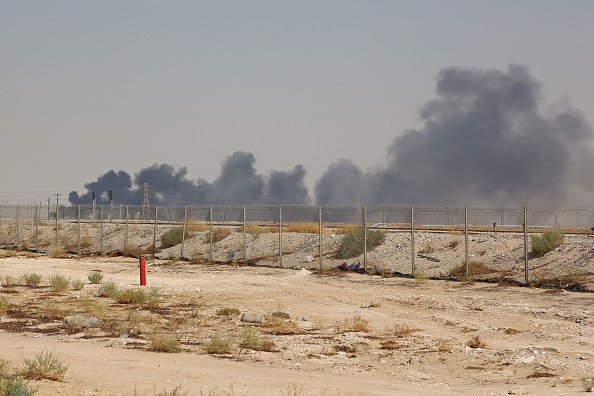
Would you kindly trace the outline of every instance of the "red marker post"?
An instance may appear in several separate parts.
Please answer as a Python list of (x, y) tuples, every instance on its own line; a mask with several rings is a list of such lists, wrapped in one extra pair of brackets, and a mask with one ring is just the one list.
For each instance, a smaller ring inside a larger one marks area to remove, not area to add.
[(140, 286), (146, 286), (146, 264), (145, 257), (140, 257)]

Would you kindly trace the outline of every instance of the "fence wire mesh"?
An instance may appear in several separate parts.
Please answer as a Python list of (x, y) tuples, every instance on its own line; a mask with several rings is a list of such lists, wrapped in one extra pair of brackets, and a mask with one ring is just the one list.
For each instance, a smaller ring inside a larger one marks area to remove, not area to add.
[[(566, 206), (544, 205), (518, 206), (491, 206), (329, 205), (209, 205), (148, 207), (116, 205), (84, 206), (0, 205), (0, 246), (11, 249), (29, 250), (51, 254), (52, 250), (74, 254), (100, 254), (155, 255), (164, 258), (217, 262), (228, 262), (300, 267), (330, 268), (342, 265), (352, 269), (358, 268), (383, 275), (488, 280), (523, 283), (594, 290), (594, 206)], [(381, 232), (385, 240), (378, 246), (364, 246), (363, 252), (352, 257), (340, 256), (341, 245), (352, 230), (361, 230), (369, 238), (371, 232)], [(534, 238), (540, 238), (551, 229), (563, 234), (563, 242), (546, 254), (538, 254), (533, 250)], [(181, 239), (170, 245), (165, 239), (174, 231), (180, 231)]]

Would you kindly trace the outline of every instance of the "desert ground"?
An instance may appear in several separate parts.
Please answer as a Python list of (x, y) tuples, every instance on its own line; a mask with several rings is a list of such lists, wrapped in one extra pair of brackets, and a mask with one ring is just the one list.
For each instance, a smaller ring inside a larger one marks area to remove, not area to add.
[[(48, 351), (69, 367), (61, 381), (32, 380), (27, 383), (40, 395), (399, 395), (465, 394), (470, 395), (565, 395), (585, 393), (594, 376), (593, 293), (521, 286), (513, 282), (461, 282), (452, 280), (372, 275), (311, 267), (240, 266), (233, 262), (213, 264), (164, 259), (147, 259), (147, 286), (139, 286), (139, 259), (130, 257), (90, 257), (50, 258), (45, 255), (0, 252), (0, 296), (9, 305), (0, 318), (0, 354), (17, 372), (26, 360)], [(90, 273), (103, 274), (102, 284), (117, 285), (118, 290), (139, 290), (157, 297), (150, 303), (118, 302), (118, 298), (101, 296), (100, 285), (87, 281)], [(80, 282), (81, 290), (54, 291), (49, 280), (57, 274)], [(98, 319), (87, 326), (65, 322), (65, 317), (76, 315)], [(41, 274), (41, 283), (29, 286), (22, 281), (27, 274)], [(159, 345), (159, 334), (174, 343), (170, 350)], [(212, 348), (220, 340), (227, 340), (226, 348)]]

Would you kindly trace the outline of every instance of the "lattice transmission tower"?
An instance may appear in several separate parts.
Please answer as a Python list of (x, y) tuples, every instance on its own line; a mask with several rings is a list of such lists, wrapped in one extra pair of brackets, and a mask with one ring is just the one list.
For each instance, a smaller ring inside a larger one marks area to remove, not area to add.
[(142, 208), (142, 221), (145, 222), (149, 222), (150, 218), (150, 210), (149, 197), (148, 195), (149, 191), (149, 187), (148, 183), (144, 183), (143, 199)]

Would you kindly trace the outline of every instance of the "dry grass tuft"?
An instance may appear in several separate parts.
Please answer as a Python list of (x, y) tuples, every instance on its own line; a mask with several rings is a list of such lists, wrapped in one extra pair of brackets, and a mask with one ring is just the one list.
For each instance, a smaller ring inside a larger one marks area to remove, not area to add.
[(150, 344), (149, 350), (154, 352), (175, 353), (181, 352), (181, 345), (179, 339), (175, 335), (162, 333), (155, 333), (148, 336)]
[(365, 319), (358, 315), (356, 315), (351, 318), (346, 319), (338, 325), (339, 332), (370, 332), (369, 321)]
[(264, 323), (265, 328), (268, 333), (276, 335), (290, 335), (299, 334), (302, 332), (297, 325), (292, 320), (288, 319), (278, 316), (270, 316)]
[(24, 359), (23, 368), (20, 373), (25, 379), (34, 380), (41, 380), (45, 379), (53, 381), (63, 381), (66, 372), (69, 366), (54, 356), (53, 352), (43, 351), (31, 359)]
[(481, 340), (479, 335), (474, 335), (466, 344), (467, 346), (471, 348), (484, 348), (486, 347), (486, 343), (482, 340)]
[(319, 232), (319, 223), (313, 222), (297, 222), (293, 223), (289, 223), (287, 226), (286, 231), (289, 232), (301, 233), (318, 234)]

